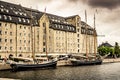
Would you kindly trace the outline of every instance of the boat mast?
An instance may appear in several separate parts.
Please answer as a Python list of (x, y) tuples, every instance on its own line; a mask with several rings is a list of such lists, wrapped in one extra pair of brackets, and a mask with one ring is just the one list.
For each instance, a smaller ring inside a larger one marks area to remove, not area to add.
[(32, 26), (33, 28), (32, 19), (33, 21), (32, 16), (32, 8), (31, 11), (30, 15), (31, 19), (30, 23), (31, 31), (31, 45), (32, 51), (32, 55), (33, 61), (35, 59), (35, 55), (33, 51), (33, 31)]
[[(47, 59), (48, 59), (47, 46), (47, 34), (46, 23), (45, 24), (45, 47), (46, 51), (45, 49)], [(44, 12), (46, 18), (46, 6)]]
[(94, 13), (94, 54), (96, 59), (96, 36), (97, 38), (96, 33), (96, 26), (95, 28), (96, 24), (95, 26), (95, 18), (96, 20), (95, 15)]
[(86, 38), (86, 58), (88, 58), (88, 53), (87, 40), (87, 14), (85, 9), (85, 28), (86, 34), (85, 32)]

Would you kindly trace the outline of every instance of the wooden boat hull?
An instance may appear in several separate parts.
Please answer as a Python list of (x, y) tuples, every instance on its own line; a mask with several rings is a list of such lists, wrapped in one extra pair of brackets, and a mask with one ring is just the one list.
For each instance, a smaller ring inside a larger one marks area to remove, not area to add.
[(72, 66), (78, 66), (91, 65), (98, 65), (102, 64), (102, 60), (97, 60), (91, 61), (87, 61), (75, 60), (71, 60)]
[(51, 62), (39, 64), (12, 64), (10, 65), (13, 71), (24, 70), (29, 70), (39, 68), (39, 69), (44, 68), (56, 68), (57, 62), (58, 61), (51, 61)]

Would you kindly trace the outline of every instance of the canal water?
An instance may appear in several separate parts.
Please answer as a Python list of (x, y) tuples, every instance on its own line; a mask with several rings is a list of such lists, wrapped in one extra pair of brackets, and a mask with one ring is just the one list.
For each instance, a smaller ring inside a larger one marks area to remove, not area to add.
[(120, 80), (120, 63), (112, 63), (108, 64), (97, 65), (91, 66), (87, 66), (71, 67), (59, 67), (55, 69), (43, 70), (39, 70), (23, 71), (16, 72), (6, 71), (0, 71), (0, 78), (11, 78), (25, 80)]

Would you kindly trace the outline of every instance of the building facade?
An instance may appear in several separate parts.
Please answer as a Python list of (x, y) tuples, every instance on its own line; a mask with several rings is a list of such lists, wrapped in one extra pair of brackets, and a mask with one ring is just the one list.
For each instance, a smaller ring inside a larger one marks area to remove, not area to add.
[[(76, 15), (68, 17), (63, 17), (47, 13), (41, 12), (37, 10), (23, 7), (20, 5), (13, 4), (1, 1), (0, 2), (0, 57), (9, 57), (10, 55), (17, 56), (32, 57), (33, 55), (33, 53), (37, 55), (45, 55), (47, 52), (49, 56), (50, 55), (58, 55), (75, 54), (79, 54), (84, 55), (86, 52), (86, 48), (88, 49), (88, 53), (90, 53), (92, 54), (94, 50), (94, 29), (84, 22), (82, 21), (79, 15)], [(86, 39), (87, 41), (87, 48), (86, 45)], [(95, 42), (96, 44), (98, 43), (96, 42)], [(87, 29), (86, 27), (87, 25)], [(87, 35), (86, 33), (87, 31)]]

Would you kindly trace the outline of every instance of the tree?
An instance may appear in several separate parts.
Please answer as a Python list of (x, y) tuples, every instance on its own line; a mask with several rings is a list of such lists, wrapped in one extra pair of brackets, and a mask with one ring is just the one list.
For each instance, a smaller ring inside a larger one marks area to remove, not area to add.
[(117, 42), (115, 42), (114, 53), (116, 57), (120, 57), (120, 51), (119, 46)]
[(113, 54), (114, 50), (112, 48), (103, 46), (99, 48), (98, 49), (98, 53), (102, 56), (103, 56), (110, 53), (111, 57)]

